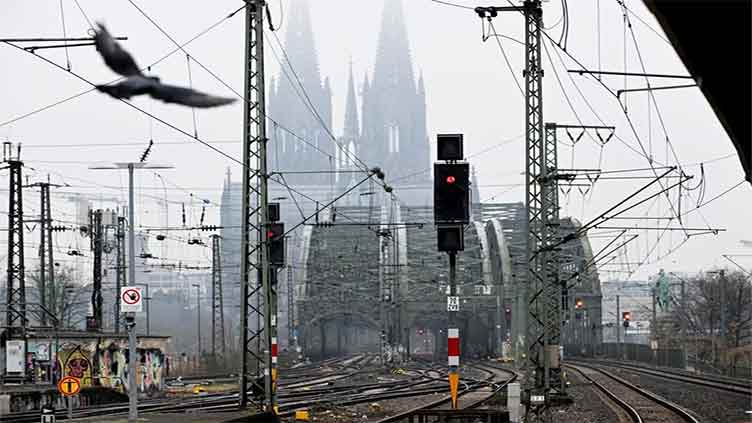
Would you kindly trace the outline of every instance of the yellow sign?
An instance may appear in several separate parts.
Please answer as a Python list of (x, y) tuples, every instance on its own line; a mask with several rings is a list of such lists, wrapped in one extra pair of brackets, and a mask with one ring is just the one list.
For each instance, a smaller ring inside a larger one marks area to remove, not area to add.
[(80, 379), (71, 376), (67, 376), (58, 381), (58, 389), (61, 394), (65, 396), (71, 396), (75, 395), (79, 393), (81, 388), (81, 384)]
[(452, 408), (457, 410), (458, 406), (458, 397), (459, 375), (459, 371), (449, 372), (449, 379), (450, 387), (452, 402)]
[(295, 420), (298, 421), (309, 421), (310, 419), (308, 410), (297, 410), (295, 413)]

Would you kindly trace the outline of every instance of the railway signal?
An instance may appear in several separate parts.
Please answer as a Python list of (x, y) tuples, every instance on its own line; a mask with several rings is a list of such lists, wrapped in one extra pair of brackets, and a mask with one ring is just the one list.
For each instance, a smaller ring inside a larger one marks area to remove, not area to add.
[(468, 163), (434, 163), (434, 212), (435, 222), (438, 224), (444, 223), (448, 224), (453, 223), (465, 224), (469, 223), (470, 176)]
[(631, 312), (627, 311), (626, 312), (622, 312), (622, 324), (624, 328), (628, 328), (630, 326), (631, 316)]
[(275, 222), (268, 224), (267, 235), (267, 239), (269, 243), (269, 257), (271, 266), (284, 266), (285, 258), (284, 223)]
[(469, 223), (470, 177), (468, 163), (458, 162), (464, 160), (463, 151), (463, 136), (459, 134), (439, 134), (437, 138), (437, 158), (445, 163), (434, 163), (434, 219), (437, 226), (437, 243), (438, 251), (447, 252), (449, 256), (449, 295), (447, 299), (447, 310), (449, 314), (448, 343), (448, 360), (449, 370), (448, 375), (452, 400), (452, 408), (457, 409), (457, 395), (459, 380), (459, 331), (456, 324), (457, 314), (459, 310), (459, 300), (456, 287), (457, 252), (464, 250), (464, 225)]

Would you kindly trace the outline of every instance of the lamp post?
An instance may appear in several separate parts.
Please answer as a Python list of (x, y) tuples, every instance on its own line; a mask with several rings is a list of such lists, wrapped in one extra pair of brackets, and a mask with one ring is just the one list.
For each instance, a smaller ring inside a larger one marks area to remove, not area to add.
[[(135, 207), (134, 192), (134, 169), (170, 169), (174, 167), (163, 165), (156, 165), (140, 162), (128, 162), (126, 163), (115, 163), (109, 166), (97, 166), (88, 168), (94, 170), (117, 170), (128, 169), (129, 178), (128, 232), (128, 250), (129, 254), (128, 273), (128, 283), (131, 287), (136, 285), (135, 270), (135, 215), (134, 211)], [(136, 340), (135, 323), (135, 313), (127, 313), (126, 318), (126, 327), (128, 334), (129, 363), (128, 364), (129, 407), (128, 422), (135, 422), (138, 418), (136, 379), (137, 344)]]

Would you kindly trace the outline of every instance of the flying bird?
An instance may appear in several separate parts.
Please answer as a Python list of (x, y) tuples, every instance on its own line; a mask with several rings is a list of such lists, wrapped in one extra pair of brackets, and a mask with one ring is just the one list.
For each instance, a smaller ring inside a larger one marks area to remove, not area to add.
[(118, 99), (129, 99), (134, 96), (147, 95), (167, 103), (172, 103), (201, 108), (207, 108), (220, 106), (232, 103), (235, 99), (210, 95), (188, 88), (171, 85), (163, 84), (158, 77), (144, 75), (136, 63), (135, 59), (113, 38), (103, 24), (97, 23), (98, 29), (95, 36), (95, 46), (107, 66), (113, 71), (125, 77), (123, 81), (113, 85), (96, 85), (98, 90)]

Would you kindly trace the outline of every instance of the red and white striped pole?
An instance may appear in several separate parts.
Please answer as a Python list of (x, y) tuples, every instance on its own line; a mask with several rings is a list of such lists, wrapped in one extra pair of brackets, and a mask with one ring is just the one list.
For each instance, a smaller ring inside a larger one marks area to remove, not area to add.
[(459, 328), (448, 328), (448, 350), (449, 379), (452, 402), (452, 408), (457, 410), (458, 406), (459, 367), (460, 357), (460, 347)]
[(459, 367), (460, 344), (459, 333), (459, 329), (455, 328), (448, 328), (448, 364), (450, 367)]

